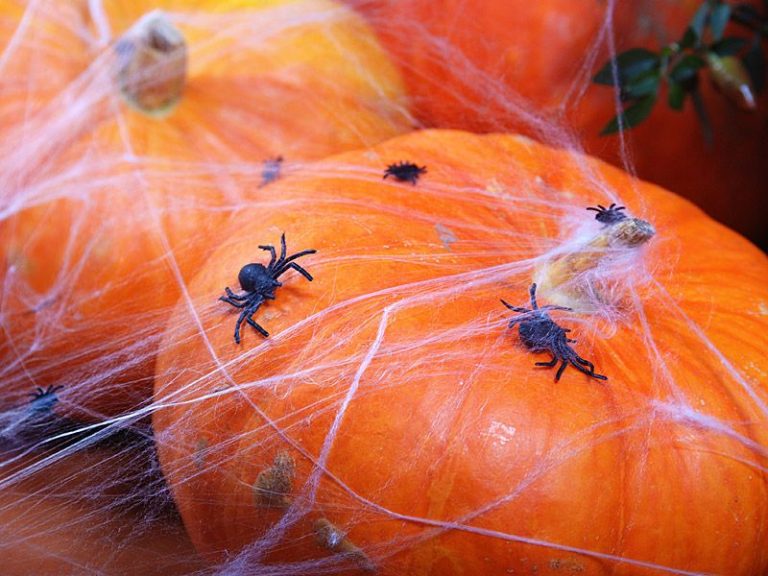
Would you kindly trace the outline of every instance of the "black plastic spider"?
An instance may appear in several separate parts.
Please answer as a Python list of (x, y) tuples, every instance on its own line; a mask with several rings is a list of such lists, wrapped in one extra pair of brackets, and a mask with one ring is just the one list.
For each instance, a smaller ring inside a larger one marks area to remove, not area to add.
[(388, 176), (392, 176), (397, 180), (403, 182), (411, 182), (414, 186), (421, 175), (427, 172), (426, 166), (420, 167), (411, 162), (401, 162), (388, 165), (384, 173), (383, 177), (385, 180)]
[(626, 208), (623, 206), (617, 206), (614, 202), (607, 208), (601, 205), (597, 205), (596, 207), (589, 207), (585, 209), (597, 212), (594, 219), (604, 224), (613, 224), (627, 218), (627, 215), (622, 212)]
[(284, 160), (282, 156), (278, 156), (263, 163), (261, 178), (260, 188), (279, 178), (281, 174), (282, 164)]
[(554, 367), (558, 362), (562, 362), (555, 376), (555, 383), (559, 380), (567, 365), (571, 365), (578, 370), (593, 378), (601, 380), (607, 380), (606, 376), (595, 373), (593, 364), (579, 356), (569, 344), (577, 342), (565, 336), (570, 330), (561, 327), (552, 320), (547, 312), (549, 310), (558, 310), (571, 311), (567, 307), (548, 305), (539, 308), (537, 303), (535, 294), (537, 285), (533, 283), (530, 288), (530, 298), (532, 309), (515, 307), (502, 300), (502, 304), (508, 308), (521, 314), (509, 320), (509, 328), (518, 325), (521, 339), (527, 348), (534, 352), (548, 351), (552, 356), (551, 362), (537, 362), (535, 366)]
[(56, 394), (57, 391), (64, 387), (60, 385), (56, 386), (51, 385), (46, 388), (36, 387), (36, 391), (29, 394), (32, 398), (30, 402), (30, 410), (35, 413), (46, 413), (51, 411), (53, 407), (59, 400)]
[(238, 275), (238, 280), (245, 293), (239, 295), (232, 292), (229, 287), (225, 288), (226, 296), (222, 296), (218, 299), (243, 310), (237, 321), (234, 336), (235, 342), (240, 344), (240, 325), (245, 321), (266, 338), (270, 336), (268, 332), (253, 320), (252, 316), (266, 300), (275, 300), (274, 290), (283, 284), (276, 279), (291, 268), (303, 275), (307, 280), (312, 281), (313, 277), (303, 268), (294, 262), (297, 258), (317, 252), (313, 249), (305, 250), (292, 255), (286, 258), (286, 250), (285, 233), (281, 237), (281, 251), (279, 259), (273, 245), (260, 245), (259, 248), (271, 252), (271, 259), (267, 267), (259, 263), (249, 263), (242, 268)]

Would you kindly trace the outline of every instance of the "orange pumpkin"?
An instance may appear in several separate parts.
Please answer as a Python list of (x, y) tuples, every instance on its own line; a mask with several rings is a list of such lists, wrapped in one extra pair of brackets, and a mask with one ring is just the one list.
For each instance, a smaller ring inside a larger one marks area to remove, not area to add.
[(148, 397), (160, 321), (182, 292), (185, 279), (197, 271), (209, 250), (212, 231), (225, 227), (236, 230), (247, 223), (230, 218), (232, 210), (271, 194), (264, 185), (299, 162), (378, 141), (405, 130), (410, 122), (403, 108), (399, 75), (359, 16), (330, 0), (252, 0), (236, 2), (167, 1), (43, 2), (30, 3), (22, 14), (15, 14), (4, 1), (0, 30), (17, 29), (6, 41), (0, 117), (13, 121), (3, 127), (0, 148), (3, 173), (11, 175), (4, 186), (0, 230), (0, 272), (4, 279), (0, 357), (4, 363), (3, 389), (20, 395), (35, 386), (66, 383), (68, 404), (94, 417), (133, 408)]
[[(52, 451), (50, 441), (30, 450), (28, 446), (7, 451), (10, 412), (4, 412), (0, 454), (0, 563), (4, 576), (55, 576), (92, 573), (108, 576), (169, 576), (190, 574), (204, 567), (172, 511), (158, 506), (161, 499), (147, 487), (150, 473), (150, 452), (133, 447), (115, 448), (97, 447), (84, 448), (75, 446)], [(17, 414), (15, 424), (20, 425), (21, 416)]]
[[(153, 423), (162, 467), (194, 545), (212, 561), (237, 553), (239, 566), (279, 563), (285, 573), (471, 574), (548, 573), (618, 574), (723, 573), (748, 576), (768, 571), (763, 527), (768, 519), (767, 259), (762, 253), (682, 199), (591, 158), (543, 146), (520, 136), (424, 131), (393, 139), (371, 149), (328, 158), (274, 185), (276, 201), (243, 211), (241, 217), (259, 224), (226, 238), (188, 288), (193, 310), (182, 301), (169, 322), (157, 364)], [(314, 277), (311, 283), (291, 269), (278, 278), (283, 284), (252, 318), (271, 334), (267, 339), (244, 323), (240, 345), (232, 337), (239, 311), (217, 300), (228, 286), (237, 294), (239, 269), (247, 263), (269, 261), (260, 245), (275, 244), (284, 231), (289, 253), (317, 249), (295, 261)], [(539, 304), (571, 307), (548, 314), (574, 341), (567, 345), (609, 379), (604, 382), (570, 366), (556, 383), (554, 371), (534, 364), (550, 357), (531, 353), (501, 300), (527, 308), (531, 283), (537, 282)], [(634, 216), (603, 226), (584, 207), (619, 200)], [(382, 178), (386, 166), (402, 160), (427, 169), (414, 183)]]
[[(608, 58), (607, 39), (611, 34), (618, 52), (643, 45), (656, 50), (680, 38), (702, 0), (637, 0), (606, 3), (599, 0), (555, 0), (490, 2), (482, 0), (453, 0), (436, 3), (429, 0), (348, 0), (349, 4), (365, 13), (400, 66), (413, 100), (414, 113), (426, 126), (487, 131), (519, 131), (559, 146), (585, 146), (588, 152), (623, 167), (619, 137), (600, 137), (599, 132), (615, 113), (612, 89), (589, 84), (592, 76)], [(741, 232), (764, 248), (768, 247), (768, 229), (765, 225), (765, 176), (761, 165), (768, 142), (768, 95), (760, 99), (758, 113), (740, 111), (704, 81), (702, 86), (715, 137), (711, 146), (705, 141), (697, 115), (689, 101), (682, 113), (667, 109), (664, 93), (649, 119), (638, 129), (629, 132), (629, 162), (640, 176), (691, 199), (715, 218)], [(744, 31), (734, 26), (733, 33), (746, 37)], [(606, 10), (615, 7), (609, 21)]]
[[(577, 65), (596, 41), (596, 37), (604, 23), (606, 4), (595, 0), (558, 0), (491, 2), (479, 0), (449, 0), (436, 4), (427, 0), (348, 0), (348, 4), (365, 14), (401, 67), (412, 102), (414, 113), (429, 126), (457, 127), (487, 131), (506, 126), (531, 129), (536, 120), (531, 102), (545, 110), (566, 105), (573, 96), (574, 84), (583, 81), (589, 70), (580, 70)], [(615, 17), (624, 24), (632, 21), (637, 9), (634, 2), (617, 8)], [(605, 102), (610, 106), (610, 95)]]

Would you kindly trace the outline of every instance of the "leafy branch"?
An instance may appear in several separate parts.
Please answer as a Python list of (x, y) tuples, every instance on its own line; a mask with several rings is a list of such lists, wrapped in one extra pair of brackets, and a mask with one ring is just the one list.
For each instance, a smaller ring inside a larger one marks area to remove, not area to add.
[[(768, 0), (763, 0), (763, 14), (750, 4), (731, 5), (723, 0), (705, 0), (695, 14), (681, 38), (656, 52), (642, 48), (633, 48), (619, 54), (604, 65), (593, 78), (594, 83), (618, 87), (623, 110), (602, 129), (601, 135), (611, 134), (637, 126), (649, 116), (659, 98), (662, 84), (667, 86), (667, 103), (674, 111), (682, 110), (687, 99), (691, 100), (709, 142), (712, 138), (711, 127), (700, 91), (700, 76), (705, 70), (723, 95), (741, 108), (753, 111), (756, 107), (755, 94), (761, 90), (765, 83), (766, 58), (763, 51), (763, 41), (768, 38)], [(751, 37), (724, 35), (729, 21), (736, 24)]]

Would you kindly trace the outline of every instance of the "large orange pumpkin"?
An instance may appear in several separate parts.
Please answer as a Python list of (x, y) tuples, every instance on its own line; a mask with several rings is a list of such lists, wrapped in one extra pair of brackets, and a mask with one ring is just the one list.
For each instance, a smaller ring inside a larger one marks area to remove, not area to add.
[(86, 412), (112, 414), (134, 407), (148, 396), (160, 320), (183, 291), (184, 282), (204, 261), (213, 231), (226, 226), (234, 231), (249, 224), (230, 218), (232, 210), (271, 194), (265, 184), (301, 161), (379, 141), (408, 128), (399, 76), (359, 15), (331, 0), (114, 2), (35, 2), (13, 12), (14, 3), (3, 2), (0, 21), (6, 35), (0, 79), (0, 116), (4, 121), (0, 153), (5, 180), (0, 218), (0, 273), (3, 277), (1, 353), (3, 389), (20, 395), (37, 385), (70, 384), (64, 392), (70, 406), (82, 406)]
[[(429, 0), (347, 0), (367, 16), (402, 69), (417, 117), (427, 126), (487, 131), (519, 131), (561, 146), (585, 146), (588, 151), (622, 167), (626, 161), (643, 177), (693, 200), (715, 218), (741, 232), (764, 248), (768, 247), (768, 229), (765, 225), (765, 176), (762, 163), (768, 143), (768, 96), (761, 97), (758, 112), (750, 113), (739, 110), (713, 89), (705, 76), (702, 89), (715, 136), (713, 146), (707, 143), (690, 100), (681, 113), (667, 109), (664, 93), (650, 118), (629, 136), (629, 158), (623, 157), (619, 137), (602, 137), (598, 134), (615, 113), (612, 89), (589, 84), (592, 76), (609, 57), (609, 38), (618, 52), (642, 45), (656, 50), (680, 38), (702, 0), (637, 0), (613, 2), (598, 0), (507, 0), (499, 3), (482, 0), (453, 0), (436, 3)], [(747, 37), (746, 31), (734, 27), (732, 33)]]
[[(193, 543), (213, 561), (238, 553), (237, 566), (261, 566), (267, 573), (483, 574), (761, 574), (768, 570), (765, 527), (768, 520), (768, 330), (768, 262), (761, 252), (681, 198), (591, 158), (543, 146), (521, 136), (425, 131), (393, 139), (371, 149), (328, 158), (274, 185), (276, 200), (240, 214), (255, 225), (226, 237), (187, 290), (194, 308), (182, 301), (168, 324), (157, 366), (153, 421), (161, 464)], [(315, 278), (310, 283), (293, 269), (279, 277), (283, 284), (252, 318), (271, 334), (267, 339), (244, 323), (240, 345), (232, 337), (239, 311), (218, 300), (228, 286), (237, 294), (239, 269), (248, 263), (269, 261), (264, 245), (276, 245), (285, 232), (289, 253), (317, 249), (296, 261)], [(536, 281), (538, 303), (572, 307), (548, 313), (575, 341), (569, 345), (609, 380), (601, 382), (569, 366), (558, 383), (554, 371), (534, 364), (550, 358), (527, 349), (500, 298), (517, 307), (529, 307), (529, 287)], [(603, 225), (584, 207), (620, 201), (634, 216)], [(401, 161), (427, 168), (414, 183), (383, 176), (386, 165)]]

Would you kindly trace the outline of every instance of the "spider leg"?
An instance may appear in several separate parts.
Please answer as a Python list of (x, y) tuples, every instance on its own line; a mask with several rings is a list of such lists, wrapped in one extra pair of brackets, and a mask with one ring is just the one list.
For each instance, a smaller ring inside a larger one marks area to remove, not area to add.
[(248, 302), (237, 302), (229, 298), (230, 297), (220, 296), (219, 300), (227, 303), (237, 308), (244, 308), (248, 306)]
[(561, 376), (568, 364), (568, 360), (562, 360), (562, 362), (556, 374), (555, 378), (555, 382), (559, 381)]
[(594, 374), (594, 364), (578, 355), (572, 348), (566, 345), (562, 345), (561, 355), (568, 358), (571, 363), (578, 369), (582, 370), (582, 367), (588, 367), (590, 372)]
[(312, 281), (313, 277), (303, 268), (295, 262), (290, 262), (279, 269), (275, 276), (276, 277), (284, 273), (287, 269), (291, 268), (295, 270), (304, 276), (308, 281)]
[(525, 320), (530, 318), (527, 314), (521, 314), (520, 316), (511, 318), (508, 323), (508, 327), (511, 328), (513, 327), (517, 324), (524, 321)]
[(536, 283), (532, 283), (529, 290), (530, 298), (531, 305), (533, 310), (538, 310), (538, 307), (536, 297), (536, 293), (537, 285)]
[(281, 236), (281, 251), (279, 259), (276, 263), (276, 267), (280, 267), (285, 261), (286, 254), (287, 250), (286, 246), (285, 233), (283, 232)]
[(573, 355), (572, 361), (578, 363), (579, 365), (587, 367), (592, 372), (594, 372), (594, 364), (587, 360), (582, 358), (574, 353), (574, 357)]
[(250, 320), (252, 316), (260, 307), (264, 301), (264, 297), (258, 297), (250, 301), (244, 308), (237, 320), (235, 331), (235, 341), (238, 345), (240, 342), (240, 331), (242, 323), (246, 320)]
[(235, 329), (234, 333), (234, 337), (236, 344), (240, 344), (240, 331), (241, 325), (245, 319), (247, 315), (254, 313), (248, 309), (245, 309), (240, 315), (237, 320)]
[(562, 306), (552, 305), (546, 305), (538, 309), (541, 310), (557, 310), (568, 311), (572, 311), (572, 308)]
[(570, 361), (571, 365), (583, 373), (591, 377), (602, 380), (607, 380), (606, 376), (595, 373), (594, 369), (594, 365), (590, 362), (580, 357), (574, 353), (574, 357)]
[(317, 252), (315, 249), (309, 249), (297, 253), (283, 260), (283, 268), (288, 263), (298, 258), (309, 254), (313, 254)]
[(268, 251), (269, 251), (271, 255), (271, 259), (267, 267), (269, 268), (273, 266), (277, 258), (276, 253), (274, 246), (270, 245), (259, 245), (258, 247), (263, 250)]
[[(566, 336), (565, 341), (567, 343), (575, 343), (578, 341), (575, 339), (567, 338)], [(567, 328), (563, 328), (562, 331), (564, 334), (572, 331), (572, 330)]]
[(226, 287), (225, 290), (226, 293), (229, 298), (235, 300), (240, 301), (244, 301), (248, 299), (247, 295), (243, 295), (243, 296), (235, 294), (229, 287)]
[(511, 305), (502, 299), (501, 301), (504, 306), (513, 311), (521, 313), (527, 313), (532, 311), (526, 308), (516, 307)]
[(246, 317), (246, 322), (255, 329), (266, 338), (267, 337), (269, 337), (269, 333), (262, 327), (251, 318), (249, 316), (247, 319)]
[(556, 355), (552, 354), (552, 358), (551, 361), (547, 362), (536, 362), (535, 365), (537, 366), (548, 367), (550, 368), (555, 366), (559, 360), (559, 359)]

